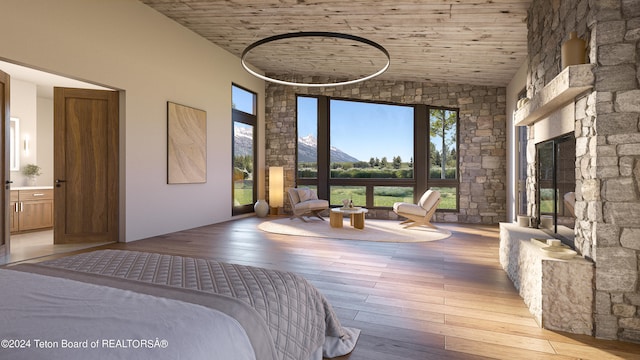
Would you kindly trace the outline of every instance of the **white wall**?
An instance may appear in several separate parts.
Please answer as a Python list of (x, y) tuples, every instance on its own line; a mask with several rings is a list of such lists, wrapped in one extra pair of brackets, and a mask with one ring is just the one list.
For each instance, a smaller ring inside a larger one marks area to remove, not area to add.
[(516, 187), (517, 175), (517, 148), (516, 137), (517, 133), (514, 124), (514, 113), (516, 109), (517, 95), (526, 85), (527, 77), (528, 59), (527, 57), (508, 85), (506, 91), (506, 97), (507, 131), (507, 221), (514, 221), (516, 218), (516, 201), (517, 191)]
[[(264, 99), (264, 82), (246, 73), (240, 66), (239, 59), (202, 38), (136, 0), (3, 0), (0, 7), (0, 56), (8, 60), (78, 79), (93, 82), (125, 91), (121, 124), (123, 183), (122, 191), (126, 223), (125, 240), (129, 241), (231, 219), (231, 82), (236, 83), (258, 93), (258, 99)], [(206, 184), (166, 185), (166, 101), (172, 101), (207, 111), (208, 172)], [(259, 101), (259, 134), (264, 134), (264, 103)], [(264, 155), (260, 156), (258, 174), (264, 174)], [(258, 148), (264, 150), (264, 135), (260, 136)], [(265, 184), (260, 184), (259, 190), (263, 196)]]
[[(11, 82), (10, 91), (10, 116), (19, 119), (20, 133), (19, 139), (20, 157), (20, 171), (11, 171), (10, 177), (13, 182), (13, 186), (26, 186), (26, 178), (21, 171), (24, 166), (31, 163), (37, 164), (37, 154), (36, 150), (37, 134), (37, 89), (35, 84), (19, 80), (15, 80)], [(24, 150), (24, 142), (26, 137), (29, 137), (30, 149), (28, 155)]]
[(38, 97), (37, 100), (37, 144), (37, 163), (42, 169), (42, 175), (38, 177), (37, 185), (53, 185), (54, 178), (53, 153), (54, 146), (53, 119), (54, 110), (53, 105), (53, 100), (48, 98)]

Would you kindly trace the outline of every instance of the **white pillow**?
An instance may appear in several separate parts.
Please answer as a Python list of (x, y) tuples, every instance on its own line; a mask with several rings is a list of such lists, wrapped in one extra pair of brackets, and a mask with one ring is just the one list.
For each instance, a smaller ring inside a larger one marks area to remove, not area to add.
[(317, 199), (317, 195), (316, 194), (313, 190), (306, 188), (299, 188), (297, 189), (300, 200), (300, 202), (308, 201), (309, 200), (313, 200)]

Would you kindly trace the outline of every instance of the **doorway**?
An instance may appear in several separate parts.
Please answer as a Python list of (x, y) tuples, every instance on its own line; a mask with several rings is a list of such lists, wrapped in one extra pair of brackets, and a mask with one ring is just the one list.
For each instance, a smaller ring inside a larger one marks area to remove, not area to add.
[[(20, 124), (11, 131), (13, 141), (10, 152), (11, 168), (7, 177), (12, 181), (10, 195), (12, 200), (8, 209), (10, 213), (13, 227), (6, 240), (9, 250), (9, 255), (0, 258), (0, 264), (20, 261), (92, 247), (113, 241), (100, 241), (92, 243), (79, 241), (67, 244), (54, 244), (54, 230), (59, 226), (54, 224), (54, 205), (56, 201), (53, 196), (55, 183), (54, 172), (54, 87), (102, 90), (114, 90), (103, 87), (59, 76), (6, 62), (0, 61), (0, 69), (11, 76), (11, 98), (10, 102), (11, 124)], [(25, 167), (36, 165), (40, 174), (33, 181), (25, 173)], [(25, 196), (25, 199), (12, 198), (19, 194)], [(29, 216), (24, 212), (32, 209)]]

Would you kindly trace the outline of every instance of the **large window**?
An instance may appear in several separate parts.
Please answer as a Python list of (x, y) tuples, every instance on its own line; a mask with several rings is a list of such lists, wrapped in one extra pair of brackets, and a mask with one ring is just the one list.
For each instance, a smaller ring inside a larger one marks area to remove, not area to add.
[[(330, 204), (339, 206), (344, 199), (351, 199), (356, 206), (379, 207), (391, 207), (396, 199), (413, 198), (413, 186), (401, 186), (405, 184), (413, 183), (414, 106), (409, 106), (330, 99), (329, 104), (330, 129), (329, 134), (329, 164)], [(382, 185), (386, 185), (386, 191)]]
[[(528, 199), (526, 183), (527, 183), (528, 171), (527, 149), (528, 143), (528, 126), (516, 126), (516, 146), (517, 150), (516, 161), (517, 176), (516, 183), (516, 190), (517, 194), (516, 199), (516, 215), (528, 216)], [(517, 95), (518, 104), (520, 104), (520, 100), (527, 98), (527, 92), (524, 87)]]
[(528, 211), (528, 201), (526, 185), (527, 177), (527, 171), (528, 165), (527, 160), (528, 128), (525, 126), (520, 126), (516, 128), (518, 142), (517, 147), (518, 151), (517, 160), (517, 203), (517, 215), (527, 215)]
[(299, 179), (317, 179), (318, 151), (318, 98), (299, 96), (297, 99), (297, 130), (298, 134), (297, 153), (297, 173)]
[(331, 99), (330, 104), (330, 156), (331, 178), (380, 178), (391, 179), (400, 178), (409, 179), (413, 178), (413, 136), (414, 110), (412, 106), (405, 106), (338, 100)]
[[(429, 187), (435, 187), (442, 192), (443, 200), (440, 209), (457, 210), (458, 200), (457, 110), (429, 108), (423, 105), (408, 105), (359, 101), (321, 97), (299, 96), (297, 100), (298, 147), (297, 152), (297, 185), (317, 186), (319, 196), (329, 200), (331, 205), (339, 207), (344, 199), (351, 199), (356, 206), (365, 206), (369, 208), (390, 208), (397, 201), (413, 202)], [(429, 161), (430, 156), (438, 161)]]
[(233, 202), (232, 215), (248, 213), (253, 211), (253, 205), (257, 199), (257, 182), (255, 170), (256, 168), (257, 152), (256, 141), (257, 137), (256, 130), (257, 126), (256, 103), (256, 94), (240, 87), (232, 84), (232, 109), (233, 131), (232, 137), (233, 149), (233, 171), (232, 190)]
[(428, 182), (431, 188), (438, 190), (441, 194), (441, 202), (438, 209), (454, 210), (458, 210), (458, 114), (457, 110), (441, 108), (430, 108), (429, 113), (429, 178)]

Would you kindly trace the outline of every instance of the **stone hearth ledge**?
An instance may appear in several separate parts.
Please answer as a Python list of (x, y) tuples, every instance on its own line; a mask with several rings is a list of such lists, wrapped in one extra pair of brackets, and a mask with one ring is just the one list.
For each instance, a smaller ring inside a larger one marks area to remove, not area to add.
[(504, 269), (540, 326), (546, 329), (562, 331), (577, 334), (593, 335), (593, 297), (594, 266), (591, 261), (579, 256), (569, 260), (564, 260), (547, 257), (540, 249), (540, 245), (532, 242), (531, 238), (544, 239), (553, 238), (541, 230), (523, 227), (510, 223), (500, 223), (500, 263)]

